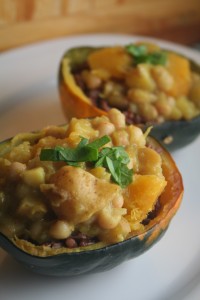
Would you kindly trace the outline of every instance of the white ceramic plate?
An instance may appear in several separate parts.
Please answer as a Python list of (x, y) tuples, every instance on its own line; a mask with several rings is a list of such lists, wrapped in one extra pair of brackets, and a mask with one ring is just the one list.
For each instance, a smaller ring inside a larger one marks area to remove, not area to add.
[[(199, 231), (200, 225), (199, 177), (200, 173), (200, 137), (195, 142), (173, 154), (183, 176), (185, 188), (185, 193), (181, 207), (171, 224), (165, 236), (150, 250), (136, 259), (129, 261), (110, 271), (98, 274), (68, 279), (43, 277), (29, 272), (25, 270), (0, 248), (0, 293), (2, 300), (59, 300), (63, 299), (78, 300), (82, 299), (93, 300), (111, 299), (120, 300), (184, 300), (200, 300), (200, 235)], [(65, 122), (60, 106), (57, 88), (57, 74), (59, 61), (65, 50), (71, 47), (81, 45), (106, 45), (125, 44), (138, 40), (148, 40), (144, 37), (135, 37), (120, 35), (90, 35), (65, 38), (37, 44), (2, 53), (0, 57), (0, 140), (10, 137), (19, 132), (34, 130), (50, 124), (61, 124)], [(164, 47), (184, 54), (200, 63), (200, 54), (187, 48), (163, 41), (152, 39)]]

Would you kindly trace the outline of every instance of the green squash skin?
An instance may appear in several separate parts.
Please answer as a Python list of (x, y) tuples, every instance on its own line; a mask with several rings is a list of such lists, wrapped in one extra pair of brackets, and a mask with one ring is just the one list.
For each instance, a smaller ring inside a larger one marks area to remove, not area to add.
[[(197, 117), (193, 119), (188, 121), (176, 121), (176, 123), (172, 121), (165, 122), (161, 124), (154, 126), (153, 127), (151, 131), (151, 136), (152, 136), (162, 144), (167, 150), (171, 152), (186, 146), (193, 142), (198, 136), (200, 133), (200, 117)], [(164, 142), (167, 137), (173, 138), (172, 139), (171, 143), (168, 144)]]
[[(152, 126), (151, 135), (163, 145), (167, 150), (171, 152), (186, 146), (191, 143), (197, 138), (200, 133), (200, 116), (188, 121), (183, 120), (177, 121), (166, 121), (160, 124), (155, 124), (141, 125), (140, 127), (145, 131), (147, 127)], [(64, 79), (62, 73), (61, 67), (63, 58), (67, 58), (70, 59), (70, 66), (72, 70), (77, 69), (79, 65), (84, 63), (86, 60), (88, 55), (93, 52), (104, 47), (95, 47), (83, 46), (81, 47), (73, 48), (64, 53), (59, 67), (58, 78), (58, 87), (64, 84)], [(191, 69), (196, 72), (200, 74), (200, 66), (194, 61), (190, 60), (191, 64)], [(170, 137), (171, 141), (169, 144), (164, 142), (167, 137)]]
[(0, 246), (8, 253), (27, 269), (36, 273), (43, 275), (62, 277), (70, 277), (85, 274), (95, 273), (109, 270), (130, 259), (132, 259), (142, 254), (152, 247), (155, 243), (159, 241), (166, 231), (167, 230), (161, 230), (158, 236), (150, 244), (147, 240), (154, 231), (154, 227), (145, 232), (143, 239), (139, 239), (139, 237), (134, 237), (117, 244), (115, 244), (102, 248), (94, 250), (78, 252), (79, 253), (67, 253), (44, 257), (39, 257), (31, 255), (17, 248), (10, 240), (0, 233)]

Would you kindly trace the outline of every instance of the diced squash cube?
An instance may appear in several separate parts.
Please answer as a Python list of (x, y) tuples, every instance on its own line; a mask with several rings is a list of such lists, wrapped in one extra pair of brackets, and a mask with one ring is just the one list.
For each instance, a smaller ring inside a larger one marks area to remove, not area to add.
[(88, 58), (88, 63), (91, 69), (104, 69), (112, 76), (118, 78), (123, 78), (124, 74), (126, 73), (132, 62), (132, 59), (123, 47), (109, 47), (111, 48), (107, 48), (101, 49), (90, 54)]
[(189, 91), (191, 84), (191, 74), (190, 65), (189, 61), (185, 58), (178, 55), (174, 53), (168, 53), (168, 63), (166, 67), (167, 69), (173, 77), (174, 81), (174, 85), (173, 83), (172, 88), (167, 91), (168, 94), (173, 96), (176, 97), (183, 95), (187, 95)]
[(135, 173), (133, 182), (127, 187), (124, 196), (124, 207), (127, 208), (130, 214), (132, 209), (137, 209), (142, 212), (141, 213), (140, 215), (141, 221), (147, 216), (148, 212), (152, 211), (159, 196), (160, 196), (164, 189), (167, 183), (164, 179), (155, 175), (136, 175)]

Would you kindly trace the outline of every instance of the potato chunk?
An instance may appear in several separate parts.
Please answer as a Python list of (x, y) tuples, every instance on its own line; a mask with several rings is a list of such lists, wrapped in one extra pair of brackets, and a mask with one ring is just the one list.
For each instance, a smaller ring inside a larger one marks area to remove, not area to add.
[(89, 220), (92, 216), (104, 208), (110, 202), (114, 201), (114, 199), (120, 195), (121, 191), (120, 187), (114, 184), (112, 184), (104, 180), (99, 179), (82, 169), (69, 166), (63, 166), (58, 172), (53, 175), (51, 179), (50, 184), (46, 184), (42, 185), (41, 189), (43, 193), (45, 193), (50, 202), (50, 203), (58, 218), (67, 220), (69, 222), (76, 224)]

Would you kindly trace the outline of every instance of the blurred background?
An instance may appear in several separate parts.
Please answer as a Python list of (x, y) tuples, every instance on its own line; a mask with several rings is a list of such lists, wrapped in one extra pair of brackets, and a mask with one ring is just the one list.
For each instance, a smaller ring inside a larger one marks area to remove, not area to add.
[(151, 36), (160, 38), (186, 45), (193, 45), (200, 42), (200, 0), (191, 0), (187, 1), (179, 0), (0, 0), (0, 52), (9, 49), (44, 40), (77, 34), (88, 33), (124, 33)]

